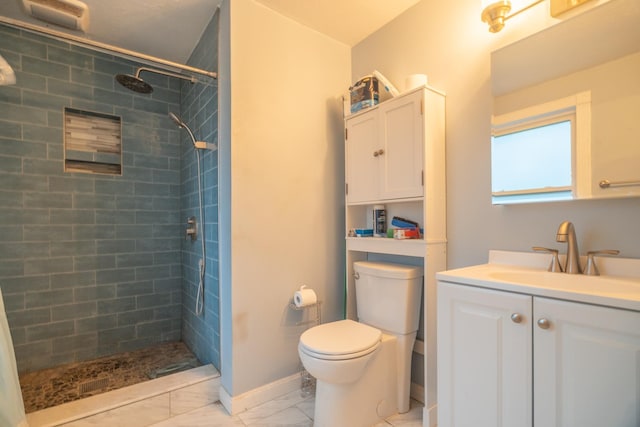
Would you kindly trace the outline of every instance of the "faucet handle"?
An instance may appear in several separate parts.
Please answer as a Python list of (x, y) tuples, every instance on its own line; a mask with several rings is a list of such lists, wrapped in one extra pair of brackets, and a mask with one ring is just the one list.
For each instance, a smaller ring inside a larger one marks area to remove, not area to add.
[(589, 251), (587, 254), (587, 264), (585, 268), (584, 274), (587, 275), (597, 276), (600, 274), (595, 262), (595, 256), (600, 255), (618, 255), (620, 251), (618, 250), (598, 250), (596, 251)]
[(559, 250), (548, 248), (535, 246), (531, 248), (537, 252), (541, 252), (548, 253), (552, 254), (552, 259), (550, 264), (547, 271), (554, 272), (561, 272), (563, 271), (560, 265), (558, 255)]

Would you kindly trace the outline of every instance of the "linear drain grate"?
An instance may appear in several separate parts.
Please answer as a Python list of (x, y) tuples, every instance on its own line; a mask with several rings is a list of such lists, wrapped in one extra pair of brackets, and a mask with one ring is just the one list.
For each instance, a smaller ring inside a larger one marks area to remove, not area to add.
[(93, 380), (79, 384), (79, 394), (83, 394), (91, 392), (107, 387), (109, 379), (107, 377)]
[(162, 368), (156, 369), (151, 371), (147, 373), (148, 378), (153, 379), (175, 373), (190, 369), (198, 366), (197, 361), (195, 360), (188, 360), (181, 362), (175, 363)]

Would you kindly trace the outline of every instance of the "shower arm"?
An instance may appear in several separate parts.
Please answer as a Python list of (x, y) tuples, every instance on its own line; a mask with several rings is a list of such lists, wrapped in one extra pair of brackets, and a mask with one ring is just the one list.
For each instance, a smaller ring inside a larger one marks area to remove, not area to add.
[(195, 84), (197, 80), (192, 76), (186, 76), (181, 74), (169, 72), (167, 71), (155, 69), (144, 67), (139, 67), (136, 72), (135, 77), (140, 80), (140, 73), (144, 71), (145, 72), (159, 74), (171, 77), (179, 78), (180, 79), (189, 81), (191, 84)]

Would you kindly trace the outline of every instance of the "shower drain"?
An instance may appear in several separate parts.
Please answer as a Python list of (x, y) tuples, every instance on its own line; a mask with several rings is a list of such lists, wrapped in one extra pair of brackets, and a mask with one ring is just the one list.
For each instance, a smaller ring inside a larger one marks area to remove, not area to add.
[(93, 380), (79, 384), (79, 394), (83, 394), (98, 390), (107, 387), (109, 379), (107, 377)]

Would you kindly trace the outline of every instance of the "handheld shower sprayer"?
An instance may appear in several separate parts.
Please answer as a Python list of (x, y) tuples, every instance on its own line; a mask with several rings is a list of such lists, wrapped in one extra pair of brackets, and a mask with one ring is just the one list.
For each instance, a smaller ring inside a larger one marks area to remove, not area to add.
[(217, 147), (215, 143), (210, 143), (203, 141), (197, 141), (193, 133), (187, 124), (183, 121), (173, 112), (168, 113), (169, 116), (179, 128), (185, 129), (189, 135), (195, 148), (200, 149), (217, 150)]

